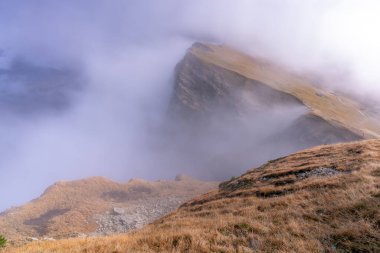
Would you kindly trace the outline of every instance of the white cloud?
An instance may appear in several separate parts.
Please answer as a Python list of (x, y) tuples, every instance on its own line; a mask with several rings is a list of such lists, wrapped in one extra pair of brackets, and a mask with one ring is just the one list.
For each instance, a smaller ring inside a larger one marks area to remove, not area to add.
[[(12, 58), (21, 56), (36, 64), (59, 67), (77, 67), (85, 77), (86, 88), (80, 102), (75, 101), (65, 114), (55, 116), (47, 115), (37, 120), (17, 119), (2, 121), (0, 131), (8, 137), (6, 145), (13, 146), (12, 151), (2, 163), (3, 176), (0, 180), (1, 192), (14, 191), (14, 194), (0, 204), (0, 209), (15, 203), (19, 203), (37, 195), (49, 184), (64, 177), (71, 178), (100, 174), (124, 179), (138, 175), (156, 177), (170, 174), (166, 171), (180, 171), (179, 160), (174, 164), (175, 168), (148, 168), (174, 156), (171, 151), (149, 154), (145, 145), (150, 140), (152, 128), (161, 120), (171, 93), (174, 66), (194, 40), (206, 40), (221, 43), (226, 42), (251, 54), (266, 57), (299, 71), (311, 71), (337, 76), (330, 85), (343, 88), (348, 84), (356, 91), (363, 93), (379, 94), (380, 38), (378, 30), (380, 23), (380, 4), (374, 0), (354, 1), (302, 0), (210, 0), (114, 1), (74, 0), (68, 1), (39, 0), (35, 1), (0, 1), (0, 47), (6, 50), (6, 59), (0, 58), (0, 65), (7, 66)], [(25, 174), (30, 176), (24, 181)]]

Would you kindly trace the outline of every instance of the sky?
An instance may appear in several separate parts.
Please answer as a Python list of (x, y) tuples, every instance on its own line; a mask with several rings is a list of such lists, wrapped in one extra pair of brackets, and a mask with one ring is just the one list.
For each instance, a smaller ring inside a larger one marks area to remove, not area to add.
[[(168, 151), (160, 152), (146, 148), (154, 137), (153, 129), (162, 124), (173, 89), (174, 67), (183, 57), (187, 48), (195, 41), (225, 43), (254, 56), (264, 57), (298, 72), (311, 72), (321, 76), (329, 87), (348, 91), (375, 100), (380, 92), (380, 74), (378, 70), (380, 55), (380, 15), (380, 2), (375, 0), (207, 0), (115, 0), (111, 1), (93, 0), (34, 0), (1, 0), (0, 5), (0, 98), (1, 105), (0, 140), (0, 190), (3, 194), (0, 204), (0, 210), (21, 204), (40, 195), (46, 187), (58, 180), (69, 180), (92, 176), (105, 176), (118, 181), (126, 181), (130, 178), (139, 177), (150, 179), (173, 178), (176, 173), (184, 172), (192, 174), (188, 164), (181, 167), (181, 159), (174, 159), (178, 154)], [(34, 97), (33, 92), (37, 88), (50, 90), (41, 97)], [(243, 167), (237, 170), (237, 174), (249, 168)], [(182, 161), (191, 162), (192, 156)]]

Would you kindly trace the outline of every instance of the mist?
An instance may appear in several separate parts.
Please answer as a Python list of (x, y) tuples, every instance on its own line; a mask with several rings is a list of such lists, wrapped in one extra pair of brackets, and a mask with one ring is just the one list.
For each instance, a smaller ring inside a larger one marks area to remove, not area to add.
[[(380, 92), (379, 79), (380, 35), (377, 31), (380, 24), (380, 2), (373, 0), (311, 1), (281, 0), (258, 1), (246, 0), (213, 0), (111, 1), (54, 1), (50, 0), (24, 1), (0, 1), (0, 86), (1, 94), (0, 151), (0, 189), (3, 194), (0, 210), (23, 203), (38, 196), (49, 185), (59, 180), (69, 180), (92, 176), (105, 176), (118, 181), (125, 181), (136, 176), (148, 179), (172, 178), (178, 173), (185, 173), (202, 178), (221, 180), (240, 173), (279, 153), (268, 147), (259, 155), (252, 153), (265, 137), (282, 130), (278, 128), (269, 129), (265, 126), (282, 124), (283, 129), (301, 113), (300, 108), (277, 108), (260, 118), (261, 124), (247, 123), (247, 128), (255, 130), (250, 142), (232, 144), (248, 152), (238, 152), (220, 162), (237, 168), (233, 171), (207, 169), (209, 156), (224, 157), (228, 150), (218, 150), (217, 135), (211, 135), (195, 146), (203, 146), (202, 151), (187, 150), (181, 138), (163, 135), (160, 130), (165, 123), (168, 107), (173, 91), (174, 69), (192, 43), (198, 41), (225, 43), (254, 56), (267, 58), (298, 73), (311, 73), (320, 76), (324, 85), (371, 98), (376, 101)], [(224, 143), (233, 142), (235, 136), (230, 134)], [(222, 136), (229, 132), (228, 127), (220, 130)], [(34, 90), (44, 90), (35, 95)], [(295, 149), (289, 143), (289, 151)], [(292, 117), (281, 118), (284, 114)]]

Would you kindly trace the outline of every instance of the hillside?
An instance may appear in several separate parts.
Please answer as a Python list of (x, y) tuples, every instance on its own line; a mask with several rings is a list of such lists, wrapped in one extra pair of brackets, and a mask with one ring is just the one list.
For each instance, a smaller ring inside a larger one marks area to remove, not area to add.
[[(366, 112), (364, 108), (358, 103), (349, 98), (342, 95), (338, 95), (318, 87), (306, 77), (300, 76), (290, 72), (285, 69), (270, 62), (257, 58), (253, 58), (227, 46), (221, 45), (195, 43), (190, 49), (185, 57), (183, 64), (196, 60), (199, 68), (192, 70), (199, 73), (199, 69), (205, 66), (209, 69), (210, 65), (230, 72), (229, 75), (241, 81), (226, 82), (223, 89), (215, 89), (217, 94), (221, 94), (230, 86), (246, 90), (244, 100), (251, 100), (261, 104), (279, 104), (284, 105), (294, 103), (300, 103), (308, 108), (308, 114), (311, 114), (324, 120), (335, 127), (346, 129), (359, 136), (366, 138), (380, 137), (380, 127), (378, 119), (374, 118)], [(180, 92), (179, 97), (187, 107), (196, 110), (203, 107), (206, 100), (202, 101), (202, 97), (192, 96), (186, 86), (186, 82), (180, 82), (179, 88)], [(218, 75), (214, 74), (215, 81), (209, 81), (212, 85), (216, 86), (226, 79), (217, 79)], [(198, 98), (198, 102), (193, 100)]]
[[(234, 127), (245, 121), (255, 119), (255, 125), (259, 125), (263, 114), (273, 118), (282, 114), (288, 116), (279, 120), (284, 126), (288, 120), (291, 124), (286, 128), (277, 127), (281, 131), (273, 136), (276, 140), (290, 141), (297, 143), (297, 148), (310, 147), (316, 145), (350, 141), (362, 139), (376, 138), (380, 136), (380, 120), (362, 104), (342, 94), (338, 94), (318, 86), (306, 76), (301, 76), (288, 71), (284, 67), (278, 66), (273, 63), (252, 57), (224, 45), (219, 45), (195, 43), (187, 52), (182, 61), (177, 65), (174, 92), (170, 109), (174, 116), (195, 126), (200, 121), (197, 132), (213, 119), (223, 125), (227, 123), (226, 116), (234, 123)], [(294, 120), (290, 120), (293, 114), (297, 116)], [(287, 135), (294, 135), (290, 139)]]
[(10, 209), (0, 215), (0, 234), (4, 234), (10, 240), (22, 241), (29, 237), (45, 238), (78, 237), (86, 234), (101, 235), (126, 232), (144, 225), (162, 216), (175, 209), (183, 202), (195, 196), (203, 193), (215, 187), (217, 183), (200, 181), (186, 176), (179, 176), (174, 180), (146, 181), (138, 179), (133, 179), (126, 183), (117, 183), (101, 177), (90, 178), (76, 181), (58, 182), (51, 186), (38, 198), (22, 206)]
[(271, 161), (236, 178), (220, 184), (219, 188), (183, 204), (178, 210), (135, 232), (114, 237), (90, 239), (76, 239), (51, 242), (32, 243), (21, 248), (5, 249), (8, 253), (30, 252), (112, 252), (116, 253), (127, 252), (380, 252), (380, 140), (368, 140), (359, 142), (321, 146), (301, 151), (291, 155)]
[(167, 147), (172, 148), (177, 154), (178, 165), (185, 171), (191, 171), (194, 175), (221, 180), (240, 174), (247, 168), (258, 165), (280, 156), (285, 156), (303, 149), (321, 145), (375, 138), (380, 136), (380, 118), (372, 112), (376, 110), (367, 104), (354, 100), (354, 95), (349, 96), (339, 92), (333, 92), (321, 84), (317, 84), (312, 76), (293, 73), (283, 67), (262, 59), (254, 58), (227, 46), (202, 43), (194, 43), (187, 51), (181, 61), (177, 64), (174, 74), (173, 91), (168, 111), (169, 118), (165, 120), (167, 133), (162, 135)]

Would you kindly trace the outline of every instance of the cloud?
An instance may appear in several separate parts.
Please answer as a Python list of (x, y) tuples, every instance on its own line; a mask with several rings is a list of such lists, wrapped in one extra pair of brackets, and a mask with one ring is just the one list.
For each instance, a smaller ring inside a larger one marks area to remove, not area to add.
[[(75, 0), (61, 1), (47, 0), (25, 1), (0, 1), (0, 48), (4, 51), (0, 56), (0, 68), (9, 70), (16, 59), (41, 68), (52, 68), (60, 70), (75, 70), (79, 75), (80, 85), (74, 80), (66, 80), (66, 85), (74, 83), (82, 88), (71, 99), (69, 105), (59, 113), (48, 113), (34, 117), (9, 113), (0, 124), (0, 133), (3, 140), (0, 144), (0, 150), (6, 151), (0, 161), (2, 175), (0, 182), (2, 192), (12, 192), (0, 203), (0, 209), (24, 202), (37, 195), (48, 185), (57, 180), (70, 179), (95, 175), (103, 175), (120, 180), (126, 180), (131, 177), (159, 178), (181, 171), (183, 162), (190, 169), (193, 156), (186, 157), (171, 150), (147, 148), (153, 146), (154, 130), (162, 123), (173, 88), (173, 71), (176, 64), (183, 56), (187, 47), (197, 40), (227, 43), (252, 55), (269, 58), (299, 72), (315, 72), (332, 76), (326, 79), (331, 87), (347, 88), (365, 94), (370, 93), (374, 96), (380, 92), (378, 83), (379, 37), (376, 29), (380, 22), (376, 14), (380, 12), (378, 1), (321, 1), (271, 0), (265, 1), (233, 0), (174, 0), (152, 1), (145, 0), (127, 1)], [(239, 163), (241, 172), (249, 165)], [(194, 167), (201, 167), (206, 165), (194, 163)]]
[(329, 9), (322, 15), (321, 22), (319, 29), (319, 38), (321, 45), (325, 46), (327, 53), (331, 54), (336, 59), (343, 59), (344, 63), (349, 66), (354, 76), (356, 83), (355, 85), (361, 88), (355, 90), (360, 92), (379, 93), (380, 89), (379, 80), (380, 82), (380, 75), (378, 69), (380, 57), (380, 36), (377, 30), (380, 23), (380, 17), (377, 15), (380, 10), (380, 3), (377, 1), (365, 1), (359, 2), (350, 0), (348, 1), (341, 1), (336, 5)]

